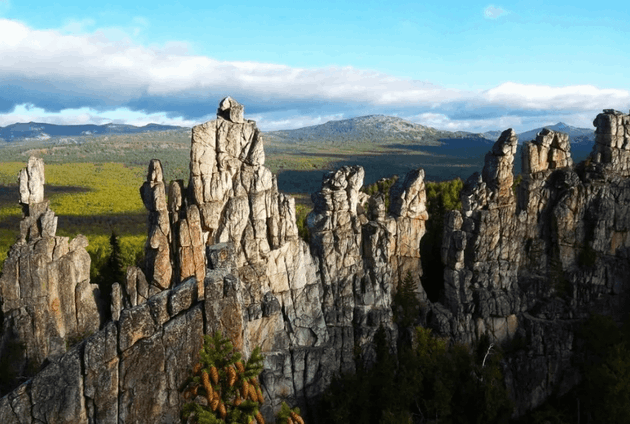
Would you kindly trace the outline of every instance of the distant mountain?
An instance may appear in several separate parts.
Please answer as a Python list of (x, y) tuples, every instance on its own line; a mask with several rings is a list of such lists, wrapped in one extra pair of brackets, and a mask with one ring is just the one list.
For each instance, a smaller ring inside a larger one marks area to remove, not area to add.
[[(502, 132), (502, 130), (494, 130), (492, 131), (488, 131), (481, 134), (480, 135), (485, 138), (489, 140), (495, 141), (498, 140), (498, 139)], [(520, 136), (519, 139), (520, 141)]]
[(4, 127), (0, 127), (0, 138), (8, 142), (27, 139), (44, 140), (59, 137), (93, 135), (122, 134), (144, 133), (146, 132), (176, 130), (183, 130), (189, 128), (155, 124), (150, 124), (140, 127), (131, 125), (115, 124), (110, 123), (103, 125), (60, 125), (32, 122), (27, 123), (17, 123)]
[(533, 140), (536, 138), (536, 134), (540, 132), (543, 128), (547, 128), (551, 130), (566, 133), (568, 134), (572, 143), (594, 143), (595, 138), (594, 129), (590, 129), (574, 127), (561, 122), (556, 124), (531, 130), (518, 134), (519, 141), (524, 142)]
[[(296, 129), (266, 132), (265, 136), (268, 140), (289, 143), (361, 141), (370, 141), (376, 143), (386, 143), (391, 141), (406, 142), (431, 145), (444, 144), (444, 139), (450, 139), (484, 140), (496, 141), (503, 130), (489, 131), (482, 133), (473, 133), (461, 131), (455, 132), (440, 130), (407, 121), (397, 117), (378, 115), (371, 115), (329, 122), (323, 124)], [(559, 122), (559, 123), (544, 127), (557, 131), (568, 133), (571, 139), (572, 144), (583, 143), (591, 146), (594, 141), (594, 130), (575, 127)], [(518, 137), (520, 142), (535, 140), (536, 134), (543, 129), (542, 127), (519, 133)]]
[[(551, 130), (566, 133), (568, 133), (572, 144), (580, 143), (593, 144), (595, 139), (594, 129), (590, 129), (575, 127), (566, 124), (562, 122), (555, 124), (530, 130), (517, 134), (520, 143), (534, 140), (536, 136), (543, 128), (547, 128)], [(491, 140), (496, 141), (500, 135), (502, 131), (488, 131), (480, 135)]]
[(289, 143), (317, 142), (322, 141), (328, 142), (361, 141), (368, 141), (376, 143), (397, 142), (412, 142), (422, 144), (436, 145), (440, 138), (457, 138), (468, 137), (479, 138), (479, 135), (470, 133), (443, 131), (410, 122), (397, 117), (378, 115), (371, 115), (336, 121), (330, 121), (324, 124), (289, 130), (272, 131), (264, 134), (268, 140)]

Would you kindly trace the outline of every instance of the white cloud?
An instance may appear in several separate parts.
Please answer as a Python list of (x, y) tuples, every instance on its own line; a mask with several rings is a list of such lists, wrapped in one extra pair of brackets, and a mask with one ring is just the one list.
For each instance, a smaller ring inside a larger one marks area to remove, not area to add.
[(490, 104), (508, 106), (514, 108), (532, 110), (595, 110), (607, 108), (615, 108), (626, 109), (630, 103), (630, 91), (622, 89), (601, 89), (591, 85), (582, 85), (558, 87), (507, 82), (484, 92), (481, 97)]
[(500, 7), (497, 7), (493, 5), (490, 5), (485, 8), (483, 13), (485, 18), (492, 19), (496, 19), (503, 15), (507, 14), (507, 11)]
[(405, 118), (411, 121), (427, 126), (443, 130), (454, 131), (481, 132), (498, 129), (519, 128), (522, 126), (523, 122), (522, 118), (518, 116), (502, 116), (483, 119), (469, 119), (455, 120), (448, 117), (447, 115), (439, 113), (423, 113), (418, 115)]
[(330, 121), (339, 120), (344, 119), (344, 114), (330, 114), (332, 115), (318, 116), (312, 116), (302, 115), (292, 116), (285, 118), (275, 118), (271, 116), (259, 115), (253, 115), (248, 118), (255, 120), (259, 128), (264, 131), (269, 131), (293, 129), (323, 124)]
[[(599, 110), (606, 108), (626, 110), (630, 107), (630, 91), (625, 89), (601, 88), (589, 85), (557, 87), (506, 82), (484, 91), (460, 90), (351, 67), (297, 68), (280, 64), (240, 61), (220, 61), (211, 57), (190, 54), (187, 43), (174, 41), (161, 45), (144, 46), (133, 41), (129, 35), (130, 29), (110, 28), (82, 33), (95, 25), (90, 19), (69, 23), (60, 30), (35, 30), (18, 21), (0, 19), (0, 108), (30, 104), (35, 107), (26, 115), (52, 120), (72, 116), (79, 121), (105, 119), (116, 111), (119, 120), (127, 116), (131, 123), (156, 122), (187, 126), (214, 115), (218, 99), (229, 94), (255, 111), (262, 129), (268, 130), (313, 125), (338, 117), (340, 112), (359, 109), (382, 113), (415, 116), (420, 123), (440, 128), (471, 131), (510, 126), (528, 123), (527, 116), (571, 113), (589, 115), (591, 121)], [(16, 121), (25, 114), (12, 113), (1, 117), (2, 122)], [(151, 23), (137, 16), (131, 20), (140, 29)], [(284, 113), (260, 112), (273, 109)], [(63, 110), (63, 114), (53, 114), (54, 110)]]
[[(121, 29), (100, 30), (88, 35), (69, 35), (51, 30), (34, 30), (17, 21), (1, 20), (0, 25), (0, 76), (5, 80), (18, 79), (25, 82), (44, 79), (54, 87), (91, 95), (102, 94), (120, 101), (132, 99), (141, 95), (164, 96), (194, 93), (199, 96), (215, 91), (252, 95), (272, 96), (281, 100), (301, 99), (364, 102), (372, 104), (394, 104), (399, 102), (428, 105), (461, 98), (463, 93), (408, 79), (394, 78), (385, 74), (348, 67), (336, 67), (313, 69), (297, 68), (281, 65), (252, 62), (233, 62), (219, 61), (209, 57), (188, 55), (182, 45), (170, 44), (167, 51), (133, 44)], [(84, 23), (70, 23), (70, 27), (85, 27)]]
[(67, 109), (61, 112), (55, 113), (48, 112), (41, 108), (31, 106), (33, 105), (22, 104), (17, 106), (10, 114), (0, 114), (0, 126), (5, 126), (16, 123), (37, 122), (64, 125), (82, 125), (91, 124), (100, 125), (108, 123), (121, 123), (138, 126), (143, 126), (150, 123), (154, 123), (168, 125), (191, 127), (207, 120), (214, 119), (214, 115), (206, 117), (200, 120), (190, 120), (180, 117), (169, 117), (164, 113), (155, 113), (147, 114), (122, 108), (104, 112), (98, 112), (89, 108)]

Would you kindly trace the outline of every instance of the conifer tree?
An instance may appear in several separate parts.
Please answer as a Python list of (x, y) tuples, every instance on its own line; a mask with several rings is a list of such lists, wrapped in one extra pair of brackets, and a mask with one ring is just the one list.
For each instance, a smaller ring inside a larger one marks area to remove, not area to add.
[(213, 335), (204, 337), (204, 343), (199, 355), (201, 361), (193, 368), (193, 372), (186, 384), (184, 390), (185, 397), (192, 400), (184, 406), (182, 413), (183, 419), (202, 424), (228, 423), (251, 424), (265, 424), (259, 409), (264, 400), (258, 380), (258, 376), (262, 370), (263, 357), (258, 346), (256, 347), (247, 361), (243, 361), (241, 355), (234, 347), (230, 340), (224, 337), (219, 332)]
[[(237, 351), (229, 339), (217, 333), (204, 336), (204, 342), (199, 354), (200, 359), (193, 369), (191, 375), (183, 385), (184, 397), (192, 401), (185, 404), (182, 410), (183, 422), (205, 424), (264, 424), (265, 422), (260, 410), (264, 400), (258, 377), (263, 368), (263, 356), (259, 347), (255, 348), (247, 361), (243, 361), (241, 353)], [(284, 402), (277, 418), (277, 424), (304, 424), (298, 407), (291, 410)]]
[[(111, 305), (112, 291), (112, 287), (114, 283), (125, 284), (125, 279), (124, 268), (121, 249), (118, 236), (114, 231), (112, 231), (109, 242), (111, 251), (105, 263), (100, 268), (94, 282), (98, 285), (105, 304), (105, 305)], [(109, 306), (105, 309), (108, 316), (111, 312)]]

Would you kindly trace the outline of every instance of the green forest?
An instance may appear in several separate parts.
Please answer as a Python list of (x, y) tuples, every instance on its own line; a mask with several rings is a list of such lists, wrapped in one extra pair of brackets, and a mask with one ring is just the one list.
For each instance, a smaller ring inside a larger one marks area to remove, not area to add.
[[(50, 202), (50, 207), (59, 218), (57, 235), (73, 238), (78, 234), (87, 235), (89, 242), (88, 251), (92, 259), (91, 274), (95, 278), (112, 253), (110, 238), (113, 232), (118, 235), (122, 262), (125, 267), (136, 263), (143, 250), (146, 237), (146, 211), (139, 196), (139, 188), (144, 178), (145, 169), (138, 167), (129, 167), (119, 163), (74, 163), (70, 164), (47, 164), (45, 170), (46, 185), (45, 196)], [(18, 203), (17, 174), (26, 164), (18, 162), (0, 163), (0, 186), (5, 187), (0, 198), (0, 263), (3, 263), (9, 249), (19, 234), (19, 222), (22, 212)]]

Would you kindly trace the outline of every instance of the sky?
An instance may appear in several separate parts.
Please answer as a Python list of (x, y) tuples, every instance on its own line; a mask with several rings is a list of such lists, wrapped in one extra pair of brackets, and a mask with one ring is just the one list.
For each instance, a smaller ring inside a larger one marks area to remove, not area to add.
[(247, 118), (256, 120), (262, 131), (296, 128), (371, 114), (386, 114), (438, 129), (478, 132), (513, 128), (519, 132), (560, 122), (591, 129), (593, 120), (602, 109), (616, 109), (627, 113), (630, 108), (630, 8), (620, 1), (590, 2), (509, 1), (493, 3), (470, 1), (415, 2), (394, 0), (244, 1), (142, 1), (0, 0), (0, 126), (30, 121), (60, 124), (151, 123), (191, 126), (213, 119), (220, 99), (229, 95), (244, 105)]

